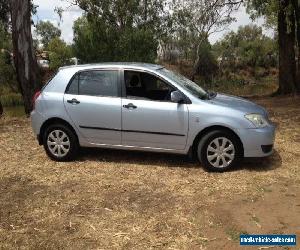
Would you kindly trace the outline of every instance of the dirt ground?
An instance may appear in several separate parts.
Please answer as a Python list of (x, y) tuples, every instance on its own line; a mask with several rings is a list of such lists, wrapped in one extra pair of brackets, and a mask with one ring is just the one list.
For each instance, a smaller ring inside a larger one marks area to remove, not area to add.
[[(243, 233), (255, 234), (270, 233), (298, 234), (298, 243), (300, 239), (300, 97), (258, 98), (255, 101), (265, 106), (269, 110), (271, 118), (278, 126), (274, 156), (266, 159), (246, 159), (237, 170), (221, 174), (205, 172), (198, 163), (189, 161), (187, 157), (175, 155), (106, 150), (84, 150), (75, 162), (67, 163), (56, 163), (48, 159), (42, 148), (37, 143), (32, 133), (29, 120), (25, 118), (1, 118), (0, 123), (0, 249), (259, 249), (255, 247), (239, 247), (239, 235)], [(274, 249), (290, 249), (288, 248), (270, 248)], [(299, 243), (295, 249), (300, 249)]]

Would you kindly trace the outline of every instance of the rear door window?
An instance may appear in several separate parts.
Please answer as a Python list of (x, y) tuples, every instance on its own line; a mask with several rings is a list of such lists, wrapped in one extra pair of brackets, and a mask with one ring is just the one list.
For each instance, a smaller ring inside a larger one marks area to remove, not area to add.
[(95, 70), (93, 71), (87, 71), (81, 72), (74, 77), (68, 88), (66, 92), (68, 94), (75, 94), (93, 96), (98, 96), (119, 97), (119, 85), (118, 78), (119, 80), (119, 75), (118, 71), (110, 70)]

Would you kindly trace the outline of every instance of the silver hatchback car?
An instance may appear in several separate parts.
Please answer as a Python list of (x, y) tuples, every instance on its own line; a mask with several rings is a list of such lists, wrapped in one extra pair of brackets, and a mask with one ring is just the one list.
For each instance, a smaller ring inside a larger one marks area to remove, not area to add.
[(74, 66), (61, 68), (52, 80), (39, 92), (34, 97), (34, 109), (31, 114), (32, 126), (40, 144), (43, 145), (49, 157), (57, 161), (68, 161), (75, 158), (80, 147), (96, 147), (137, 150), (195, 155), (205, 167), (209, 170), (222, 172), (231, 168), (243, 157), (264, 157), (272, 154), (275, 134), (275, 127), (269, 120), (265, 109), (251, 102), (241, 98), (220, 94), (207, 92), (190, 80), (159, 65), (135, 63), (106, 63), (101, 64)]

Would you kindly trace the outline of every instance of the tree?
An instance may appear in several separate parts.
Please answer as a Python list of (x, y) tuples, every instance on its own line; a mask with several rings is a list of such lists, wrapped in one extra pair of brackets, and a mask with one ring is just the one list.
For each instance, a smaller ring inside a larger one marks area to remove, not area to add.
[(213, 77), (216, 73), (218, 69), (217, 63), (215, 58), (212, 52), (212, 47), (208, 40), (207, 40), (205, 41), (204, 41), (199, 49), (199, 54), (198, 52), (199, 60), (198, 69), (197, 73), (204, 78), (205, 83), (207, 84), (207, 83), (211, 84), (213, 79), (212, 80)]
[(31, 28), (31, 14), (32, 6), (30, 0), (11, 0), (10, 5), (10, 10), (12, 26), (12, 36), (14, 57), (14, 61), (17, 75), (17, 79), (22, 96), (23, 96), (25, 109), (26, 114), (29, 114), (32, 109), (32, 98), (37, 90), (39, 90), (40, 86), (38, 79), (38, 67), (34, 52), (32, 39)]
[(299, 94), (300, 92), (300, 1), (296, 0), (292, 0), (293, 7), (295, 12), (296, 26), (296, 32), (297, 50), (298, 57), (297, 64), (297, 86)]
[(292, 15), (294, 15), (287, 10), (290, 4), (290, 0), (283, 1), (279, 1), (278, 21), (279, 47), (279, 88), (278, 93), (283, 94), (287, 94), (295, 92), (297, 88), (296, 77), (296, 73), (295, 48), (294, 50), (295, 44), (295, 21)]
[(48, 46), (49, 53), (50, 67), (51, 70), (57, 70), (59, 67), (67, 65), (70, 63), (70, 59), (72, 56), (72, 54), (71, 47), (67, 45), (64, 41), (57, 37), (55, 37), (55, 38), (51, 40)]
[(122, 1), (118, 0), (108, 1), (77, 0), (75, 3), (81, 7), (86, 14), (76, 22), (74, 26), (74, 47), (75, 55), (84, 62), (111, 61), (136, 61), (153, 62), (156, 58), (158, 42), (162, 29), (161, 30), (164, 11), (164, 1), (160, 0), (136, 1), (137, 0)]
[[(156, 59), (157, 47), (157, 40), (155, 39), (152, 31), (143, 28), (131, 27), (127, 28), (121, 32), (119, 30), (104, 24), (100, 21), (96, 20), (92, 20), (88, 21), (86, 17), (82, 17), (75, 22), (74, 27), (74, 53), (81, 61), (86, 63), (104, 61), (131, 61), (152, 62)], [(93, 31), (97, 30), (97, 32)]]
[(37, 23), (35, 32), (36, 32), (37, 35), (41, 37), (41, 42), (46, 49), (48, 48), (49, 42), (53, 39), (61, 36), (61, 30), (53, 25), (50, 21), (41, 21)]
[(254, 68), (258, 67), (265, 67), (265, 68), (277, 66), (277, 48), (275, 40), (264, 35), (261, 27), (253, 25), (240, 26), (237, 32), (232, 31), (225, 35), (223, 39), (215, 44), (215, 48), (217, 52), (217, 56), (222, 59), (222, 63), (224, 63), (228, 66), (232, 68), (234, 66), (250, 67)]
[(12, 46), (11, 35), (7, 28), (7, 27), (1, 20), (0, 22), (0, 91), (5, 89), (6, 90), (10, 89), (9, 90), (14, 92), (18, 92), (18, 86), (16, 80), (16, 76), (12, 60)]
[[(2, 0), (0, 4), (0, 38), (1, 40), (0, 49), (2, 49), (4, 48), (4, 44), (3, 44), (6, 39), (5, 39), (7, 35), (8, 20), (9, 20), (8, 16), (9, 10), (9, 5), (7, 0)], [(0, 116), (2, 115), (3, 111), (2, 105), (0, 100)]]
[[(299, 16), (300, 2), (297, 0), (270, 0), (266, 1), (260, 0), (247, 0), (247, 8), (254, 18), (258, 16), (263, 16), (267, 19), (267, 24), (277, 29), (278, 35), (279, 57), (279, 88), (276, 94), (284, 94), (295, 93), (296, 91), (300, 92), (300, 59), (299, 55), (300, 33), (300, 20)], [(296, 55), (298, 52), (298, 60), (296, 60)], [(298, 79), (297, 76), (297, 70), (298, 72)]]
[(0, 100), (0, 118), (3, 113), (3, 108), (1, 102)]
[(9, 23), (9, 4), (8, 0), (2, 0), (0, 4), (0, 21), (5, 25), (6, 29)]
[(220, 0), (174, 0), (173, 3), (173, 10), (176, 20), (177, 25), (181, 30), (183, 26), (188, 32), (193, 34), (197, 37), (196, 42), (194, 46), (196, 58), (192, 75), (193, 80), (199, 70), (200, 60), (200, 50), (203, 43), (208, 40), (209, 36), (213, 33), (218, 32), (222, 30), (234, 20), (230, 15), (235, 10), (239, 7), (242, 1)]

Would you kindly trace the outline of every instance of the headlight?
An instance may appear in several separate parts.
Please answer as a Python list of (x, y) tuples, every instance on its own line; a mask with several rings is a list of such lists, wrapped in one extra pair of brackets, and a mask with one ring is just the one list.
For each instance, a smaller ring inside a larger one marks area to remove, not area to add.
[(262, 128), (268, 126), (269, 124), (268, 120), (262, 115), (260, 114), (249, 114), (245, 115), (246, 120), (247, 119), (254, 124), (256, 128)]

